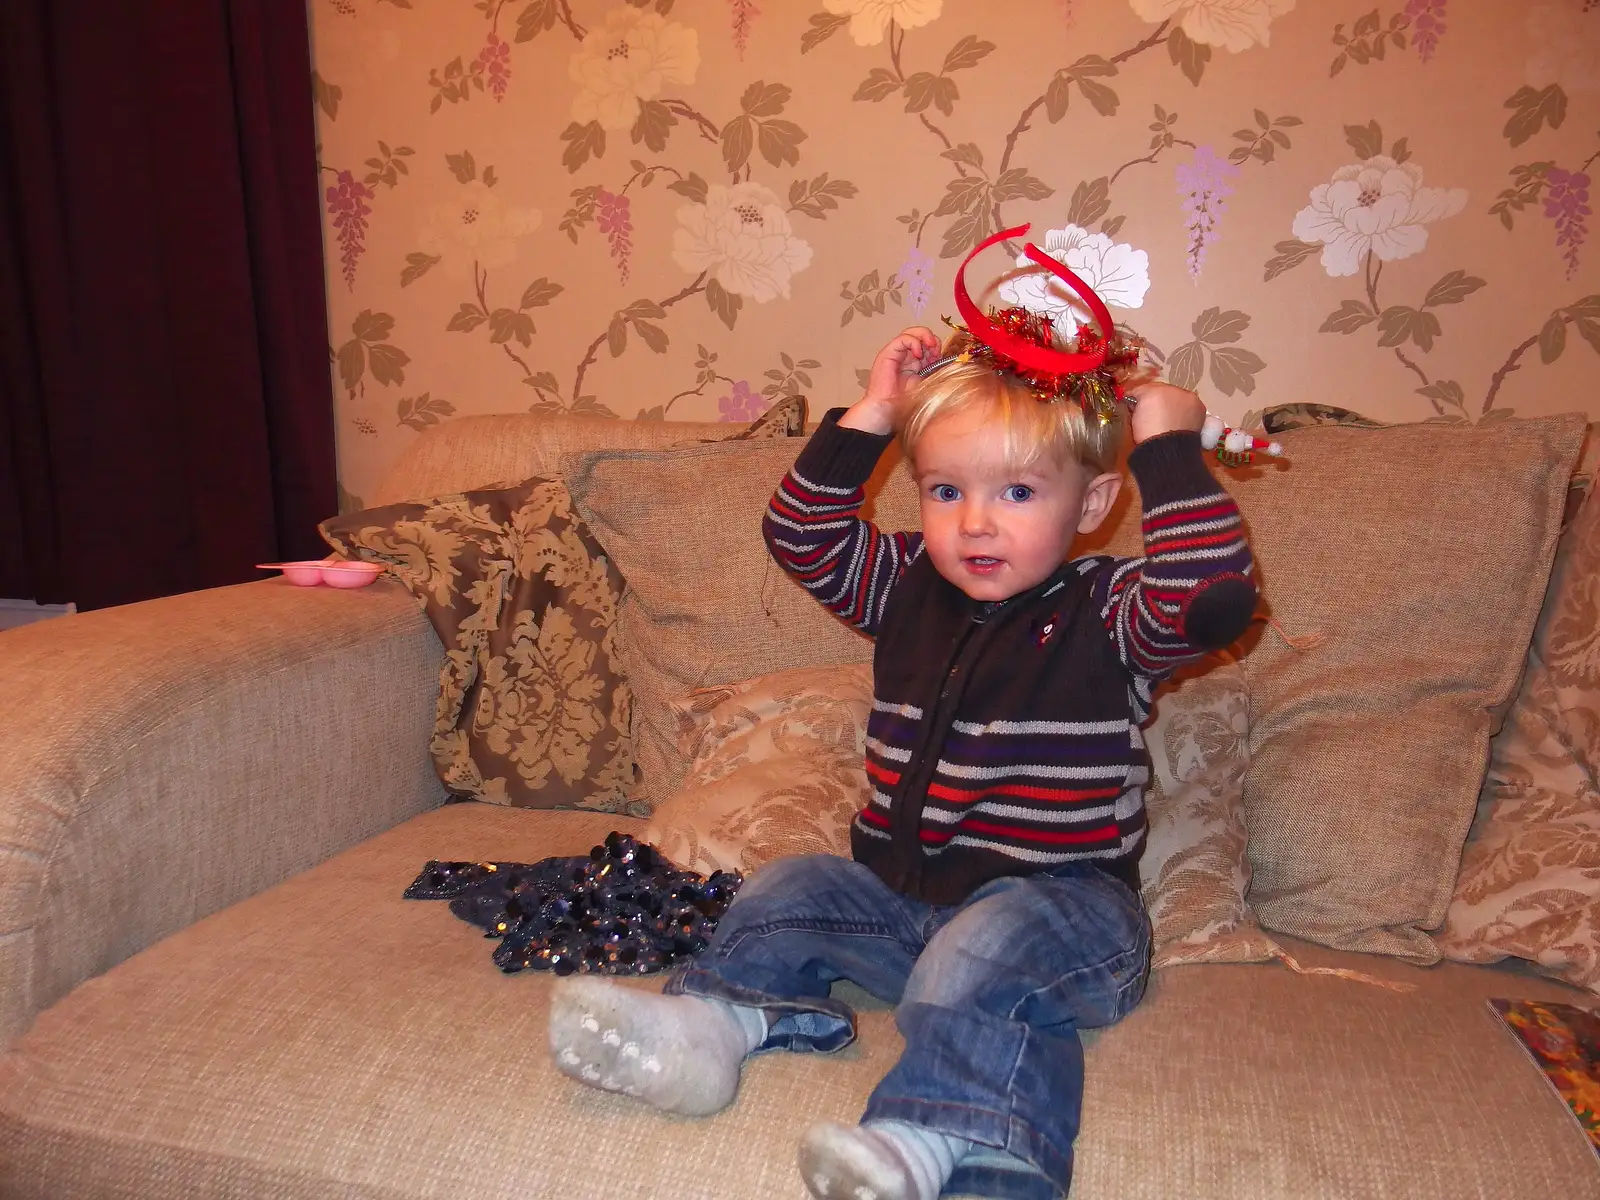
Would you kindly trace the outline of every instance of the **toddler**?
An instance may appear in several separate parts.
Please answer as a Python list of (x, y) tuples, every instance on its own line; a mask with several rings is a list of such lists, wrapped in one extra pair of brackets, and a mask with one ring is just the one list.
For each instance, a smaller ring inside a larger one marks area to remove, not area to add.
[[(557, 1067), (574, 1078), (685, 1115), (711, 1114), (733, 1101), (745, 1057), (760, 1050), (837, 1051), (856, 1037), (855, 1015), (829, 988), (847, 979), (894, 1006), (904, 1052), (872, 1093), (860, 1125), (819, 1122), (802, 1137), (799, 1168), (812, 1195), (847, 1200), (932, 1200), (944, 1191), (1054, 1200), (1068, 1191), (1085, 1069), (1077, 1030), (1115, 1023), (1141, 1000), (1151, 953), (1136, 864), (1144, 841), (1148, 759), (1140, 732), (1155, 684), (1180, 664), (1239, 636), (1255, 608), (1252, 562), (1237, 509), (1204, 465), (1198, 433), (1207, 414), (1193, 392), (1158, 383), (1132, 389), (1130, 468), (1140, 487), (1146, 556), (1067, 558), (1075, 536), (1098, 528), (1118, 496), (1122, 417), (1106, 422), (1068, 397), (1040, 398), (1033, 385), (976, 354), (970, 336), (959, 332), (945, 352), (929, 329), (906, 330), (877, 355), (863, 399), (827, 415), (774, 496), (763, 526), (771, 554), (827, 608), (877, 640), (865, 763), (873, 794), (851, 826), (852, 859), (819, 854), (775, 861), (746, 881), (704, 953), (657, 994), (588, 976), (557, 981), (549, 1037)], [(922, 532), (883, 533), (859, 517), (865, 484), (896, 428), (920, 489)]]

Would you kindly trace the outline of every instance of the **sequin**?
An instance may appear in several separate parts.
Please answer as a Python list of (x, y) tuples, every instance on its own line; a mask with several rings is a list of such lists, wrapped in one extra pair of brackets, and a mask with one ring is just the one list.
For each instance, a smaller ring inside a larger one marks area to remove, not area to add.
[(536, 863), (429, 861), (406, 891), (405, 899), (448, 899), (451, 912), (498, 941), (491, 959), (501, 971), (548, 970), (562, 976), (581, 971), (617, 975), (642, 975), (666, 969), (702, 951), (743, 880), (737, 872), (714, 872), (709, 878), (675, 867), (655, 847), (614, 831), (586, 856), (544, 859)]

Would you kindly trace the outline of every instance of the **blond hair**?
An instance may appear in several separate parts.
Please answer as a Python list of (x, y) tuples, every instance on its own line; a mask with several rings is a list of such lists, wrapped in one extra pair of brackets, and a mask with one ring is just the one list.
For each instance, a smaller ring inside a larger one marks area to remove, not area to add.
[[(1107, 424), (1085, 413), (1081, 405), (1072, 400), (1041, 401), (1026, 381), (975, 358), (966, 361), (952, 356), (917, 381), (909, 390), (896, 416), (897, 431), (907, 458), (914, 464), (916, 445), (927, 429), (939, 419), (975, 408), (985, 410), (1002, 433), (1005, 462), (1014, 469), (1024, 469), (1044, 457), (1061, 467), (1074, 460), (1092, 475), (1115, 471), (1123, 433), (1121, 414)], [(955, 356), (975, 344), (966, 332), (956, 332), (945, 345), (944, 355)]]

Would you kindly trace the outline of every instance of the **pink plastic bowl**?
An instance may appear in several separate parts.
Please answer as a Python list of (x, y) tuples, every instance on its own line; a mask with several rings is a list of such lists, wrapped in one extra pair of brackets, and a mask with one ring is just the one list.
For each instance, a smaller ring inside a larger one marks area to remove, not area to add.
[(323, 583), (336, 588), (358, 588), (372, 583), (383, 570), (382, 566), (373, 563), (356, 561), (327, 564), (322, 567), (321, 574)]
[(333, 562), (313, 560), (303, 560), (294, 562), (258, 564), (258, 568), (280, 570), (289, 583), (296, 586), (314, 586), (322, 584), (338, 588), (355, 588), (365, 586), (373, 582), (383, 570), (380, 565), (366, 562)]

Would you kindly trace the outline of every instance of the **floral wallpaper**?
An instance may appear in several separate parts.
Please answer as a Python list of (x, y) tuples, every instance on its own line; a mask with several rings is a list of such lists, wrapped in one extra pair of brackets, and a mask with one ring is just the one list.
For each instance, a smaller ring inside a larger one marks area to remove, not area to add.
[[(1248, 423), (1264, 406), (1307, 401), (1340, 405), (1383, 420), (1483, 421), (1581, 408), (1600, 418), (1600, 250), (1591, 239), (1593, 170), (1600, 159), (1600, 0), (1383, 0), (942, 0), (310, 0), (343, 504), (358, 506), (408, 440), (435, 423), (474, 412), (567, 411), (637, 419), (750, 420), (778, 395), (803, 390), (819, 409), (853, 400), (875, 348), (908, 322), (939, 323), (959, 259), (990, 232), (1031, 221), (1032, 239), (1090, 280), (1173, 380), (1199, 389), (1219, 416)], [(974, 269), (999, 300), (1068, 314), (1074, 302), (1036, 276), (1017, 276), (998, 247)]]

